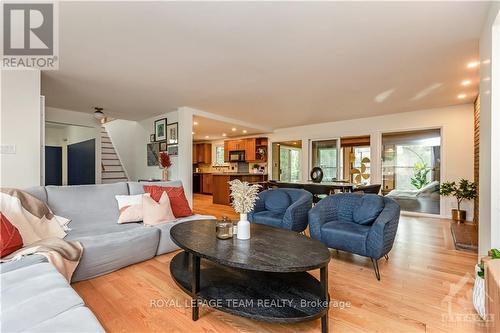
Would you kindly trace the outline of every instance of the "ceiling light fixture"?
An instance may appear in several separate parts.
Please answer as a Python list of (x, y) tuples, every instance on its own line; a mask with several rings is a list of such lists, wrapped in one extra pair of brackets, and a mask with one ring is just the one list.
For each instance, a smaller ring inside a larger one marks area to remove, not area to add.
[(461, 83), (462, 86), (466, 86), (471, 84), (471, 81), (469, 80), (463, 80)]
[(102, 113), (103, 108), (99, 107), (94, 107), (94, 117), (99, 120), (103, 119), (105, 116), (103, 112)]
[(233, 127), (233, 128), (231, 129), (234, 133), (237, 129)]
[(247, 133), (247, 130), (245, 130), (241, 131), (245, 134)]
[(209, 139), (209, 138), (208, 134), (206, 137), (205, 135), (205, 139)]
[(225, 137), (228, 135), (226, 133), (222, 133), (222, 136)]
[(192, 135), (195, 135), (195, 132), (193, 130)]
[(193, 125), (197, 126), (195, 125), (198, 125), (198, 123), (199, 122), (195, 121), (194, 120)]
[(471, 62), (467, 64), (467, 68), (474, 68), (478, 66), (479, 66), (480, 63), (477, 61), (473, 61), (475, 62)]
[(457, 97), (457, 98), (462, 99), (464, 99), (466, 96), (466, 94), (459, 94)]

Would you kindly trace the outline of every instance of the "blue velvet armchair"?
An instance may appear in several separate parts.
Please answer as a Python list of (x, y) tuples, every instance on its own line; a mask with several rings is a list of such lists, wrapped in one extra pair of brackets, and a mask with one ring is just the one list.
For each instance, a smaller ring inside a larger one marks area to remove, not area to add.
[(394, 200), (374, 194), (364, 194), (346, 193), (333, 195), (323, 199), (309, 212), (309, 224), (311, 237), (320, 241), (331, 248), (348, 252), (371, 258), (377, 279), (380, 280), (380, 273), (377, 261), (382, 257), (389, 259), (387, 255), (392, 248), (395, 238), (399, 221), (400, 207)]
[(267, 190), (259, 193), (259, 198), (256, 202), (254, 209), (248, 216), (250, 222), (255, 223), (278, 227), (298, 232), (302, 232), (307, 228), (308, 222), (308, 213), (312, 206), (312, 194), (304, 190), (300, 189), (279, 188)]

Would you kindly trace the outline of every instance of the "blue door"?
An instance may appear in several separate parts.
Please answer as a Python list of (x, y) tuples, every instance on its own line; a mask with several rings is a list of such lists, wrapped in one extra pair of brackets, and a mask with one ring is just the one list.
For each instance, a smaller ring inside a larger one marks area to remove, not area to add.
[(95, 139), (89, 140), (69, 145), (67, 149), (68, 159), (68, 185), (74, 185), (95, 184)]
[(45, 185), (53, 185), (62, 186), (62, 147), (52, 146), (45, 146)]

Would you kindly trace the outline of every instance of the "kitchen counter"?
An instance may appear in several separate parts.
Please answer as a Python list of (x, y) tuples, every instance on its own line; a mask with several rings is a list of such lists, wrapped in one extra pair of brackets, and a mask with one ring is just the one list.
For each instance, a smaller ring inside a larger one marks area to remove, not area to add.
[(237, 179), (251, 183), (255, 183), (264, 182), (268, 180), (268, 174), (245, 173), (231, 172), (224, 173), (213, 173), (213, 187), (212, 185), (213, 203), (218, 204), (230, 205), (231, 203), (230, 196), (229, 181)]

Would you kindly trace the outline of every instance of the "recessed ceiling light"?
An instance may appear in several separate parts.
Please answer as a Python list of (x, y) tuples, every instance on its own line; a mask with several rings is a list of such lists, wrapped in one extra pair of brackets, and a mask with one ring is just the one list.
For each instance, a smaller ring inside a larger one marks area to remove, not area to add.
[(195, 125), (198, 125), (198, 123), (199, 122), (195, 121), (194, 120), (193, 125), (197, 126)]
[(226, 133), (222, 133), (222, 136), (225, 137), (228, 135)]
[(241, 132), (246, 133), (247, 133), (247, 130), (244, 130)]
[(205, 135), (205, 139), (209, 139), (209, 138), (208, 134), (206, 137)]
[(461, 83), (461, 85), (466, 86), (466, 85), (470, 85), (471, 83), (471, 81), (469, 80), (463, 80)]
[(473, 61), (475, 62), (471, 62), (467, 64), (467, 68), (473, 68), (477, 67), (480, 63), (477, 61)]
[(466, 94), (459, 94), (457, 97), (457, 98), (462, 99), (464, 99), (466, 96)]
[(237, 129), (233, 127), (231, 130), (233, 131), (233, 132), (237, 130)]
[(195, 135), (195, 132), (193, 130), (192, 135)]

